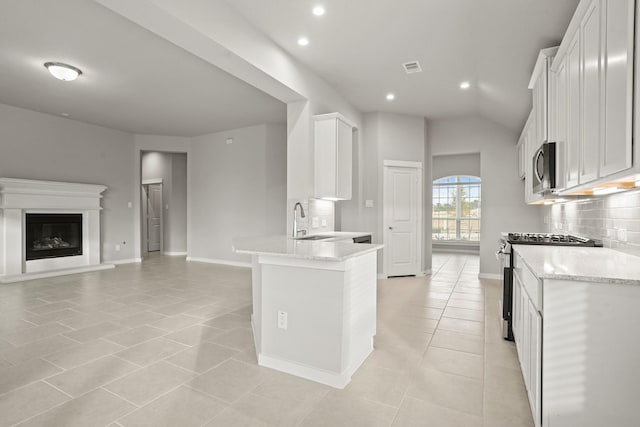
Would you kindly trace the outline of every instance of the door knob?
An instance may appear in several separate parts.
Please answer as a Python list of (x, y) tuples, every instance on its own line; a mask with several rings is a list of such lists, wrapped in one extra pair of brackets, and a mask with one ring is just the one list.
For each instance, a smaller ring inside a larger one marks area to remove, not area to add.
[(388, 227), (389, 230), (393, 230), (393, 227), (391, 226)]

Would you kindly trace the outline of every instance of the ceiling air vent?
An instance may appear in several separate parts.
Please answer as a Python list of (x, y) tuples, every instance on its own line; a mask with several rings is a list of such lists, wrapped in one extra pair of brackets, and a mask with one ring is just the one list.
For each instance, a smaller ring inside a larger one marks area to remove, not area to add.
[(402, 64), (407, 74), (422, 72), (422, 69), (418, 61), (410, 61), (412, 62), (407, 62)]

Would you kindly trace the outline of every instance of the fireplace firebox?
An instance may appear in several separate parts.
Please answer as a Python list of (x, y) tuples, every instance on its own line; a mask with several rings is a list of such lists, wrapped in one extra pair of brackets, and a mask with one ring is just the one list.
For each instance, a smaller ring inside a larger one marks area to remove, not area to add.
[(83, 227), (82, 214), (58, 214), (36, 213), (26, 213), (26, 235), (25, 244), (27, 261), (48, 258), (75, 256), (83, 255), (83, 238), (82, 231)]

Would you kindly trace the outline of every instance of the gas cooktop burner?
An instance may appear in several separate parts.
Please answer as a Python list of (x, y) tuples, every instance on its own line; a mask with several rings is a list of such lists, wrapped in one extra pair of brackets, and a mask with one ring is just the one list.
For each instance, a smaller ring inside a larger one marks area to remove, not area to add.
[(512, 244), (529, 244), (552, 245), (579, 246), (602, 247), (602, 242), (596, 240), (569, 235), (559, 234), (535, 233), (508, 233), (508, 242)]

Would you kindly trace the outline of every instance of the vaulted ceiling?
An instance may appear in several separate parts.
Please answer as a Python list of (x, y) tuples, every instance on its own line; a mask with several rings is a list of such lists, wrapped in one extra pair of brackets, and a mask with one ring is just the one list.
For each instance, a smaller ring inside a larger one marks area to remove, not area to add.
[[(362, 112), (385, 111), (437, 118), (465, 115), (481, 115), (515, 130), (521, 128), (531, 107), (531, 98), (527, 86), (539, 50), (559, 44), (579, 0), (277, 0), (226, 0), (230, 5), (268, 36), (334, 86)], [(400, 64), (418, 59), (423, 69), (423, 73), (407, 75)], [(313, 16), (312, 8), (321, 3), (327, 11), (323, 17)], [(311, 41), (307, 47), (298, 46), (297, 39), (304, 35)], [(463, 80), (472, 83), (469, 90), (461, 91), (458, 86)], [(384, 98), (390, 91), (397, 96), (392, 103)]]

